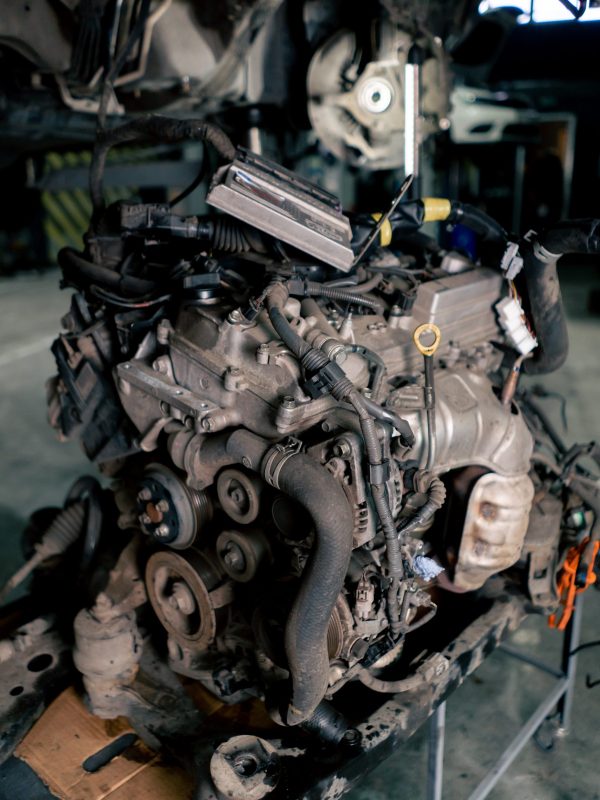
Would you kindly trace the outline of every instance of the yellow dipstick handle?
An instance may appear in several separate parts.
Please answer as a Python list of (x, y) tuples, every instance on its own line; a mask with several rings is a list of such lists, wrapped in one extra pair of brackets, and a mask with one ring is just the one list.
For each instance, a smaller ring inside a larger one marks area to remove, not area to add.
[[(423, 323), (416, 328), (413, 334), (413, 340), (420, 353), (424, 356), (433, 356), (438, 348), (441, 341), (441, 332), (437, 325), (433, 323)], [(429, 333), (434, 335), (434, 342), (430, 345), (425, 345), (421, 340), (422, 336)]]

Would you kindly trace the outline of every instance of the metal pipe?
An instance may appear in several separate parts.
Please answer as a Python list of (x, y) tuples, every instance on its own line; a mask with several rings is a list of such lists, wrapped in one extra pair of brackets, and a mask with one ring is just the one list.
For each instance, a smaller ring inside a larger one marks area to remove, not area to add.
[(443, 784), (443, 768), (445, 737), (446, 711), (446, 702), (444, 701), (438, 706), (429, 720), (429, 732), (426, 800), (442, 800)]
[(499, 779), (507, 770), (520, 753), (536, 731), (566, 692), (569, 686), (569, 678), (562, 678), (547, 697), (538, 707), (518, 733), (511, 743), (505, 750), (492, 768), (469, 797), (468, 800), (484, 800), (497, 784)]
[(498, 650), (524, 663), (532, 666), (539, 670), (547, 673), (557, 679), (565, 677), (565, 672), (549, 665), (537, 658), (526, 653), (519, 651), (518, 649), (506, 644), (501, 644)]
[(419, 158), (418, 126), (420, 98), (419, 86), (420, 80), (420, 67), (418, 63), (411, 62), (410, 57), (405, 66), (404, 105), (405, 126), (404, 137), (404, 169), (406, 174), (411, 174), (418, 178), (420, 169)]
[(570, 728), (575, 689), (575, 681), (578, 656), (574, 652), (580, 643), (583, 614), (583, 595), (576, 596), (574, 611), (568, 624), (563, 643), (562, 665), (568, 681), (567, 688), (559, 704), (560, 726), (559, 733), (563, 735), (567, 734)]

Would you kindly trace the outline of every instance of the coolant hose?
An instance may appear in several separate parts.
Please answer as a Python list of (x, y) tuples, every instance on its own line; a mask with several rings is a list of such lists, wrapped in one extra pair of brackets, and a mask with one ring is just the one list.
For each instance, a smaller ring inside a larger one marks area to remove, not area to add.
[(327, 643), (327, 633), (333, 609), (344, 584), (352, 549), (353, 514), (341, 485), (313, 457), (297, 452), (286, 459), (279, 471), (277, 483), (279, 489), (302, 505), (312, 517), (315, 531), (315, 542), (302, 576), (301, 584), (286, 624), (285, 633), (285, 648), (292, 681), (292, 698), (284, 717), (285, 724), (296, 725), (308, 719), (322, 700), (328, 686), (329, 670), (329, 657)]
[(576, 254), (600, 254), (600, 220), (591, 218), (578, 220), (567, 220), (560, 222), (548, 229), (541, 232), (537, 238), (540, 245), (558, 258), (562, 255), (569, 253)]
[(548, 374), (563, 365), (568, 353), (568, 335), (557, 270), (557, 262), (564, 254), (600, 254), (600, 220), (585, 219), (562, 222), (542, 232), (531, 242), (522, 242), (521, 247), (524, 263), (522, 273), (529, 305), (529, 310), (539, 345), (532, 357), (524, 362), (522, 369), (526, 374)]
[(193, 456), (186, 460), (187, 468), (203, 476), (208, 464), (212, 474), (225, 466), (242, 463), (248, 468), (261, 473), (270, 484), (299, 503), (312, 518), (315, 534), (314, 545), (302, 575), (300, 588), (294, 601), (285, 629), (285, 646), (292, 684), (292, 695), (288, 707), (282, 714), (282, 721), (290, 726), (302, 723), (310, 717), (322, 700), (328, 685), (329, 663), (327, 632), (332, 612), (343, 586), (351, 555), (354, 516), (342, 487), (332, 475), (314, 458), (304, 453), (288, 453), (251, 432), (241, 429), (227, 435), (200, 437), (199, 447), (191, 447)]

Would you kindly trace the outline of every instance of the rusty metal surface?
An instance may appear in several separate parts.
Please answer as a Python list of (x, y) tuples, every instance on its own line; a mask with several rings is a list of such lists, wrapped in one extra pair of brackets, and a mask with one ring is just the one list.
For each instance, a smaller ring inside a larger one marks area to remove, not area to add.
[[(500, 580), (495, 584), (493, 596), (471, 603), (474, 620), (455, 635), (447, 634), (445, 645), (438, 651), (448, 666), (441, 674), (431, 676), (426, 687), (394, 696), (378, 695), (365, 689), (360, 692), (354, 683), (345, 710), (357, 734), (331, 749), (321, 747), (297, 729), (285, 732), (280, 728), (262, 729), (247, 724), (245, 732), (257, 732), (275, 747), (279, 756), (279, 781), (267, 797), (274, 800), (337, 800), (399, 748), (424, 724), (438, 706), (472, 674), (499, 645), (507, 634), (518, 627), (527, 614), (527, 598)], [(194, 756), (194, 766), (199, 777), (193, 800), (222, 800), (209, 777), (209, 763), (219, 736), (219, 728), (210, 717), (205, 722), (198, 739)], [(220, 742), (235, 732), (241, 733), (239, 725), (229, 726), (226, 731), (221, 731)], [(482, 601), (488, 604), (487, 610), (477, 616)], [(354, 708), (354, 719), (348, 712)]]
[(489, 577), (511, 567), (519, 559), (528, 526), (529, 514), (534, 494), (534, 486), (528, 474), (508, 476), (487, 473), (478, 479), (470, 494), (454, 578), (455, 587), (463, 591), (472, 591), (481, 587)]
[[(390, 755), (416, 732), (440, 704), (478, 668), (484, 660), (500, 643), (507, 633), (516, 629), (526, 615), (526, 599), (521, 595), (501, 591), (487, 612), (473, 622), (452, 642), (444, 649), (443, 654), (450, 662), (447, 670), (431, 680), (426, 692), (412, 692), (393, 697), (385, 702), (367, 718), (356, 726), (362, 737), (360, 747), (340, 764), (319, 771), (316, 764), (312, 765), (312, 774), (304, 767), (304, 771), (296, 769), (298, 791), (291, 796), (308, 800), (334, 800), (342, 796), (369, 771)], [(289, 766), (290, 759), (282, 759), (284, 768)]]

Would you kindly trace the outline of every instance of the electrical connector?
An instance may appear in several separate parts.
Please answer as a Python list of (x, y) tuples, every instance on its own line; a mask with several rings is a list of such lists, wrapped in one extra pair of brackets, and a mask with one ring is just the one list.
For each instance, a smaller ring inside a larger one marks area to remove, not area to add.
[(527, 354), (537, 347), (538, 343), (536, 338), (530, 330), (527, 324), (525, 316), (521, 304), (518, 299), (511, 297), (506, 297), (500, 301), (495, 305), (495, 309), (498, 314), (499, 319), (499, 323), (505, 332), (506, 336), (510, 343), (519, 353), (523, 355)]

